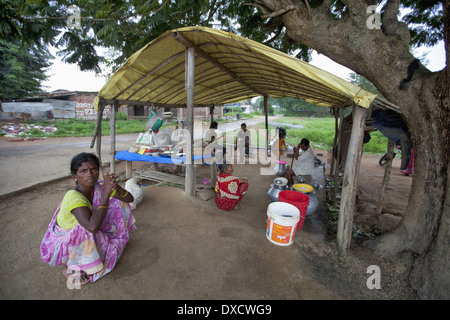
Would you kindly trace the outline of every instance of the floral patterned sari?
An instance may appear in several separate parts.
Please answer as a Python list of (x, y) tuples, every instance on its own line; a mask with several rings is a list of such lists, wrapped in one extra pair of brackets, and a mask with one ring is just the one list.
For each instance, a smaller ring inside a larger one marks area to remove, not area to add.
[[(53, 266), (57, 265), (66, 264), (68, 268), (76, 271), (80, 269), (90, 276), (90, 281), (94, 282), (111, 271), (114, 267), (119, 259), (129, 239), (129, 232), (135, 228), (134, 221), (129, 204), (111, 197), (108, 207), (107, 214), (99, 231), (94, 234), (87, 230), (79, 224), (70, 229), (63, 229), (55, 222), (60, 209), (61, 203), (58, 207), (48, 227), (41, 244), (40, 250), (43, 261)], [(103, 188), (99, 180), (95, 187), (94, 196), (92, 206), (95, 211), (99, 205), (103, 192)]]
[(240, 183), (238, 178), (229, 174), (219, 173), (216, 180), (216, 186), (215, 201), (218, 208), (222, 210), (229, 211), (233, 209), (239, 202), (248, 188), (248, 183)]

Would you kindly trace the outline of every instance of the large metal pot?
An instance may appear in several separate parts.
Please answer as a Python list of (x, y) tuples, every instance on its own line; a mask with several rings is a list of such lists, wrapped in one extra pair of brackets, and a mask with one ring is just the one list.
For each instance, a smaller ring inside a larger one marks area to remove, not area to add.
[(286, 162), (282, 161), (278, 161), (278, 163), (275, 168), (276, 174), (276, 175), (281, 177), (285, 176), (287, 168), (286, 166)]
[(277, 202), (278, 200), (279, 193), (282, 191), (288, 190), (290, 188), (287, 186), (287, 182), (288, 182), (286, 178), (277, 178), (273, 180), (274, 183), (273, 183), (268, 191), (268, 196), (272, 203), (273, 202)]
[(318, 199), (316, 198), (316, 194), (314, 189), (312, 186), (305, 184), (294, 184), (291, 189), (295, 191), (301, 192), (308, 196), (310, 200), (309, 204), (307, 209), (306, 216), (312, 215), (317, 209), (319, 205)]

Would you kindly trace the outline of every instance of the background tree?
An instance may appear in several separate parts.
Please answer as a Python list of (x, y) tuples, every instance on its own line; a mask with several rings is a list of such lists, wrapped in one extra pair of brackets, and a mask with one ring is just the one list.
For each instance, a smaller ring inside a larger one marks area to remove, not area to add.
[(375, 94), (381, 95), (377, 88), (369, 81), (365, 78), (364, 77), (353, 72), (351, 73), (350, 73), (348, 78), (349, 82), (350, 82), (366, 90)]
[[(287, 116), (315, 116), (322, 117), (331, 115), (329, 107), (325, 107), (312, 104), (307, 102), (303, 100), (287, 97), (282, 98), (278, 98), (268, 97), (268, 107), (269, 105), (268, 113), (273, 115), (273, 111), (270, 107), (277, 104), (280, 108), (280, 112)], [(263, 99), (260, 99), (260, 109), (263, 109)]]
[[(403, 118), (409, 129), (415, 152), (415, 170), (409, 202), (400, 225), (395, 230), (378, 238), (371, 247), (385, 255), (407, 251), (412, 252), (415, 260), (411, 273), (411, 283), (421, 298), (450, 298), (450, 268), (449, 264), (450, 244), (450, 76), (448, 67), (433, 73), (411, 54), (410, 45), (433, 45), (439, 40), (444, 40), (446, 61), (449, 62), (450, 12), (449, 0), (437, 1), (401, 0), (221, 0), (147, 1), (143, 0), (101, 1), (38, 1), (0, 0), (0, 37), (7, 35), (26, 42), (36, 42), (60, 46), (66, 60), (78, 64), (82, 70), (97, 68), (102, 59), (95, 50), (96, 46), (103, 46), (120, 52), (114, 62), (116, 66), (120, 64), (135, 51), (167, 30), (182, 26), (193, 25), (211, 26), (217, 22), (222, 29), (232, 31), (308, 60), (311, 48), (359, 74), (372, 83), (386, 99), (397, 105)], [(70, 13), (67, 8), (73, 3), (81, 8), (81, 28), (67, 30), (66, 18)], [(370, 5), (381, 5), (380, 24)], [(399, 21), (399, 9), (407, 9), (411, 11)]]
[(42, 91), (41, 82), (47, 79), (45, 72), (50, 65), (49, 60), (51, 57), (47, 50), (37, 48), (33, 46), (28, 47), (22, 46), (16, 41), (9, 42), (4, 40), (0, 40), (0, 101), (8, 101), (12, 99), (18, 99), (28, 96), (32, 96)]
[[(415, 152), (415, 169), (409, 201), (402, 220), (396, 229), (380, 237), (371, 246), (382, 254), (394, 254), (406, 251), (412, 252), (416, 257), (411, 273), (411, 283), (421, 298), (448, 298), (450, 293), (449, 257), (450, 253), (450, 169), (450, 80), (448, 66), (438, 72), (431, 72), (410, 53), (409, 44), (433, 44), (440, 39), (445, 40), (446, 61), (449, 62), (449, 8), (449, 1), (407, 1), (393, 0), (385, 1), (382, 11), (380, 28), (368, 28), (375, 25), (366, 22), (372, 17), (367, 12), (369, 5), (379, 3), (375, 1), (283, 1), (262, 0), (256, 1), (263, 14), (279, 18), (285, 27), (289, 37), (310, 47), (358, 73), (373, 83), (382, 95), (400, 108), (400, 112), (409, 129)], [(412, 9), (412, 13), (405, 18), (407, 24), (398, 20), (400, 5)], [(422, 22), (419, 26), (409, 23)]]

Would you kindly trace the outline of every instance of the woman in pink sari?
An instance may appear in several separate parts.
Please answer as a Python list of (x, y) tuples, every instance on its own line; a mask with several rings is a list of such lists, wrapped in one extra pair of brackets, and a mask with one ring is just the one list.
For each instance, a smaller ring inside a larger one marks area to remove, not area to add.
[(72, 176), (76, 183), (75, 187), (68, 191), (54, 214), (42, 241), (40, 250), (43, 261), (52, 265), (66, 264), (63, 274), (72, 285), (82, 285), (89, 282), (94, 282), (111, 271), (120, 257), (129, 238), (129, 232), (134, 229), (134, 222), (129, 203), (134, 201), (133, 196), (116, 183), (114, 175), (106, 173), (104, 181), (98, 181), (99, 175), (99, 160), (94, 154), (86, 153), (80, 153), (73, 158), (71, 164)]
[(220, 172), (216, 179), (215, 196), (215, 201), (218, 208), (225, 211), (229, 211), (233, 209), (242, 209), (239, 202), (243, 197), (248, 188), (248, 180), (244, 178), (245, 179), (240, 179), (232, 175), (234, 169), (232, 165), (224, 163), (219, 165), (218, 169)]

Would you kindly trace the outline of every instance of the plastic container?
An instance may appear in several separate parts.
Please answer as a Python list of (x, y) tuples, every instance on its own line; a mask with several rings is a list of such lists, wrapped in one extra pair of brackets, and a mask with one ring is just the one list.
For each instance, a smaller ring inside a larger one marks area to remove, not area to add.
[(148, 120), (146, 126), (146, 130), (149, 131), (147, 130), (157, 131), (162, 126), (163, 120), (160, 118), (155, 110), (152, 110), (149, 114)]
[(267, 217), (268, 215), (267, 223), (266, 236), (269, 241), (277, 245), (282, 246), (288, 246), (292, 244), (300, 217), (300, 212), (295, 206), (288, 203), (282, 202), (274, 202), (269, 205), (267, 211)]
[(304, 193), (312, 192), (313, 191), (313, 187), (311, 185), (305, 184), (295, 184), (291, 187), (296, 191), (298, 191)]
[(309, 205), (310, 199), (308, 196), (300, 192), (290, 190), (279, 192), (278, 201), (290, 204), (294, 206), (299, 210), (300, 218), (297, 224), (297, 230), (301, 230), (303, 226), (306, 215), (307, 209)]

